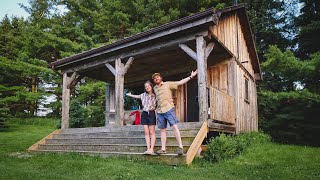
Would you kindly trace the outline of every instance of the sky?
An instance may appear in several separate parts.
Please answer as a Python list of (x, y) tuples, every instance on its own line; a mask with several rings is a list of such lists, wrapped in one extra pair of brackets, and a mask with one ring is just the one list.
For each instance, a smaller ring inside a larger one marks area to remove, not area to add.
[(21, 8), (18, 3), (21, 3), (25, 5), (28, 5), (28, 0), (0, 0), (0, 20), (1, 20), (6, 16), (4, 15), (8, 14), (8, 17), (15, 16), (24, 17), (24, 18), (28, 17), (28, 13), (24, 11), (25, 10)]

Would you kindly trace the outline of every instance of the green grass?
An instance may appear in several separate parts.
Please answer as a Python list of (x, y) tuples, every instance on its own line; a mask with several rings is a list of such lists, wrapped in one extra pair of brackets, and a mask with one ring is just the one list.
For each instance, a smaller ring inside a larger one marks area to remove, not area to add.
[(24, 119), (18, 118), (13, 118), (8, 121), (12, 124), (27, 125), (34, 125), (43, 126), (47, 126), (55, 128), (59, 125), (60, 121), (58, 119), (42, 118), (28, 118)]
[[(53, 131), (56, 125), (46, 118), (47, 123), (39, 123), (23, 122), (27, 120), (14, 120), (9, 122), (10, 128), (4, 132), (0, 132), (0, 179), (148, 179), (251, 179), (320, 179), (320, 148), (288, 145), (283, 145), (272, 143), (267, 143), (251, 147), (242, 155), (230, 160), (223, 161), (216, 164), (211, 164), (202, 160), (196, 160), (192, 166), (179, 166), (175, 167), (171, 166), (121, 158), (105, 158), (86, 156), (75, 154), (31, 154), (32, 156), (28, 157), (27, 148)], [(17, 152), (21, 152), (23, 156), (13, 155)]]

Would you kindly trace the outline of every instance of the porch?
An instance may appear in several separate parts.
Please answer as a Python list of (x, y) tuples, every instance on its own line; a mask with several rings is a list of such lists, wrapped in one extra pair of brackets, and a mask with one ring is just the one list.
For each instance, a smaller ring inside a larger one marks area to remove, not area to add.
[[(211, 103), (220, 103), (215, 101), (223, 98), (221, 93), (210, 93), (211, 86), (208, 79), (208, 72), (209, 67), (234, 57), (228, 50), (208, 29), (209, 21), (215, 17), (211, 16), (197, 21), (202, 26), (194, 26), (191, 28), (183, 29), (186, 25), (165, 31), (160, 33), (159, 38), (153, 39), (149, 36), (135, 41), (142, 41), (130, 46), (126, 44), (117, 46), (99, 53), (96, 52), (89, 56), (84, 53), (70, 57), (80, 56), (76, 59), (62, 64), (58, 60), (53, 68), (60, 69), (63, 75), (62, 114), (62, 118), (61, 129), (69, 129), (70, 90), (84, 77), (88, 77), (107, 82), (105, 106), (106, 122), (106, 126), (122, 126), (127, 124), (125, 118), (129, 112), (124, 111), (124, 88), (138, 89), (138, 91), (143, 92), (143, 85), (145, 81), (150, 79), (152, 74), (159, 71), (163, 77), (164, 81), (177, 81), (188, 76), (192, 70), (198, 70), (198, 74), (196, 78), (185, 85), (179, 87), (177, 91), (173, 92), (176, 114), (181, 123), (188, 122), (207, 122), (208, 118), (212, 118), (223, 123), (229, 123), (226, 117), (221, 118), (216, 108), (210, 107), (210, 95), (213, 100)], [(67, 58), (60, 61), (67, 61)], [(217, 107), (221, 105), (213, 104)], [(179, 32), (172, 33), (175, 30)]]

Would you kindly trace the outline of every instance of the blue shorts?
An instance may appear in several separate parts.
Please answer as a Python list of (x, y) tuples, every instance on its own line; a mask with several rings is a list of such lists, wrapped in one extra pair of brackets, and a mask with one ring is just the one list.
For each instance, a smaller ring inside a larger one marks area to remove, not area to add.
[(157, 113), (158, 123), (158, 127), (159, 129), (163, 129), (167, 128), (167, 121), (171, 127), (172, 126), (178, 123), (178, 121), (174, 112), (174, 108), (171, 108), (168, 112), (164, 113)]

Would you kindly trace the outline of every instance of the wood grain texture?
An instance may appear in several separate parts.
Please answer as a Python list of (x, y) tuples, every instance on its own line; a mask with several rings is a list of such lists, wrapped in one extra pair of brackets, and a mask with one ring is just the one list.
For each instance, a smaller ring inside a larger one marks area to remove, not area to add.
[[(212, 88), (213, 87), (233, 97), (235, 101), (235, 117), (236, 132), (238, 133), (252, 131), (256, 131), (258, 128), (258, 118), (257, 95), (256, 84), (255, 80), (260, 78), (260, 74), (254, 74), (253, 65), (247, 44), (245, 34), (241, 25), (240, 18), (236, 12), (227, 16), (224, 16), (219, 19), (219, 24), (210, 27), (210, 32), (220, 40), (236, 57), (230, 60), (230, 63), (225, 67), (219, 64), (209, 68)], [(245, 101), (245, 78), (248, 78), (248, 93), (249, 101)], [(221, 109), (210, 113), (216, 113), (224, 110)], [(214, 102), (210, 102), (210, 104)]]
[(210, 118), (216, 120), (220, 121), (224, 123), (231, 124), (235, 124), (236, 115), (235, 108), (235, 101), (234, 97), (230, 96), (227, 94), (215, 88), (211, 87), (210, 90), (210, 106), (211, 104), (210, 111)]
[(197, 61), (197, 53), (195, 52), (190, 48), (186, 45), (184, 44), (180, 44), (179, 47), (185, 52), (193, 59), (196, 61)]
[(123, 125), (124, 117), (124, 99), (123, 95), (124, 89), (124, 77), (122, 74), (124, 65), (121, 63), (121, 59), (117, 59), (115, 63), (116, 76), (115, 77), (115, 113), (116, 125), (121, 126)]
[(124, 124), (124, 77), (126, 73), (130, 67), (134, 59), (133, 57), (130, 57), (126, 64), (125, 65), (122, 63), (120, 58), (116, 59), (115, 64), (115, 72), (116, 76), (115, 77), (115, 117), (116, 121), (115, 124), (119, 126), (123, 126)]
[(208, 131), (208, 123), (206, 120), (202, 125), (194, 140), (193, 141), (186, 154), (186, 162), (189, 166), (191, 164), (194, 158), (202, 144), (203, 141), (207, 135)]
[(109, 63), (106, 63), (105, 65), (110, 71), (110, 73), (111, 71), (113, 75), (116, 76), (116, 71), (114, 67)]
[(197, 52), (197, 64), (198, 76), (197, 74), (198, 80), (198, 92), (199, 112), (199, 122), (202, 122), (207, 121), (208, 115), (208, 107), (207, 88), (207, 59), (205, 59), (205, 53), (206, 43), (203, 37), (201, 35), (199, 38), (198, 36), (196, 40)]
[(70, 88), (69, 90), (68, 85), (70, 82), (70, 77), (66, 74), (68, 73), (64, 73), (63, 76), (62, 96), (62, 116), (61, 125), (61, 129), (65, 129), (69, 128), (69, 118), (70, 100)]

